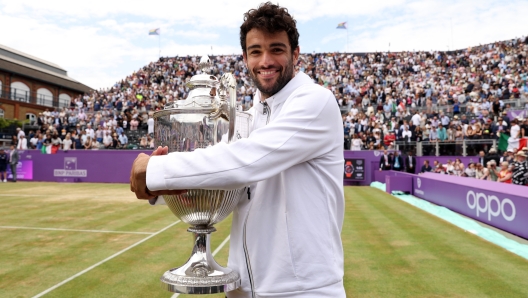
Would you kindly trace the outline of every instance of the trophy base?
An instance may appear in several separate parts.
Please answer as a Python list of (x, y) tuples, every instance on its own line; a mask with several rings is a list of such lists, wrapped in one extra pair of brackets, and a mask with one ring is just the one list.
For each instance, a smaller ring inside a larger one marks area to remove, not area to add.
[(194, 234), (195, 243), (192, 254), (186, 264), (180, 267), (169, 270), (164, 273), (160, 279), (162, 283), (162, 287), (171, 292), (186, 294), (210, 294), (228, 292), (237, 289), (241, 284), (241, 280), (239, 274), (231, 269), (220, 266), (214, 259), (210, 251), (210, 233), (215, 231), (214, 227), (196, 227), (188, 228)]

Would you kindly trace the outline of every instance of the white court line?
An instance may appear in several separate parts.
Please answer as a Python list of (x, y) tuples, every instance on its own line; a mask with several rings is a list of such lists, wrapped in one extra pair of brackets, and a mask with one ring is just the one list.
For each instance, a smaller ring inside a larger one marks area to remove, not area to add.
[(115, 233), (132, 234), (136, 234), (151, 235), (155, 233), (151, 232), (141, 232), (125, 231), (121, 231), (99, 230), (91, 230), (73, 229), (51, 228), (26, 227), (12, 226), (0, 226), (0, 229), (18, 229), (33, 230), (37, 230), (58, 231), (62, 231), (81, 232), (102, 233)]
[[(226, 239), (218, 246), (212, 254), (213, 258), (225, 245), (230, 239), (230, 235), (228, 235)], [(175, 298), (179, 296), (180, 294), (181, 293), (176, 293), (172, 295), (171, 298)]]
[[(9, 196), (26, 197), (37, 197), (48, 196), (46, 195), (34, 195), (28, 194), (30, 195), (26, 194), (0, 194), (0, 196)], [(53, 195), (51, 194), (50, 194), (48, 195)]]
[(42, 292), (32, 297), (34, 298), (38, 298), (50, 292), (59, 287), (91, 270), (108, 261), (118, 256), (127, 251), (144, 242), (161, 233), (182, 221), (179, 220), (175, 222), (153, 234), (143, 239), (124, 249), (97, 263), (72, 276)]

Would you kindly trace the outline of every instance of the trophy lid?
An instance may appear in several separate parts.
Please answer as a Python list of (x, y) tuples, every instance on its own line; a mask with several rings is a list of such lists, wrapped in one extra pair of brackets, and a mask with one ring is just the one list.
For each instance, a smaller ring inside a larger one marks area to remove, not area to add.
[(210, 88), (217, 87), (219, 83), (218, 79), (213, 75), (209, 74), (211, 71), (212, 63), (209, 57), (206, 55), (201, 58), (199, 63), (199, 67), (203, 73), (194, 75), (186, 85), (192, 89), (199, 87), (206, 87)]

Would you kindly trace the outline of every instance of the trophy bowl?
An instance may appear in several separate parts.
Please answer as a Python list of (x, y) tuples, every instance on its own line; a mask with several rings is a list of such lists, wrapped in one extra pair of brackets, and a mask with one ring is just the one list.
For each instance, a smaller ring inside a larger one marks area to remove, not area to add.
[[(187, 84), (191, 90), (187, 98), (167, 104), (164, 110), (154, 112), (154, 141), (156, 146), (168, 146), (169, 152), (186, 152), (213, 146), (221, 142), (229, 143), (248, 136), (251, 119), (251, 114), (236, 111), (236, 82), (232, 74), (226, 73), (219, 79), (207, 73), (211, 65), (209, 58), (205, 55), (200, 61), (201, 74), (193, 76)], [(187, 192), (179, 195), (167, 195), (163, 197), (170, 210), (182, 221), (190, 225), (188, 231), (194, 234), (194, 247), (188, 261), (182, 266), (168, 270), (161, 276), (162, 286), (172, 292), (190, 294), (208, 294), (226, 292), (239, 288), (241, 283), (239, 274), (231, 269), (220, 266), (213, 258), (210, 248), (210, 234), (215, 231), (214, 224), (223, 220), (234, 210), (246, 188), (227, 190), (216, 190), (194, 189), (190, 186)]]

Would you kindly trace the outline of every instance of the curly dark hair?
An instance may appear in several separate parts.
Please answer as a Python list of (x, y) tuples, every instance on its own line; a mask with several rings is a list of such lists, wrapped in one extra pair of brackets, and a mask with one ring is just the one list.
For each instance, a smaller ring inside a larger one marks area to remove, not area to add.
[(240, 41), (243, 52), (246, 53), (246, 37), (248, 32), (253, 29), (265, 30), (270, 33), (274, 33), (284, 31), (287, 33), (292, 52), (299, 46), (299, 34), (296, 26), (296, 22), (286, 8), (273, 4), (270, 1), (262, 4), (256, 9), (252, 9), (244, 14), (244, 22), (240, 28)]

